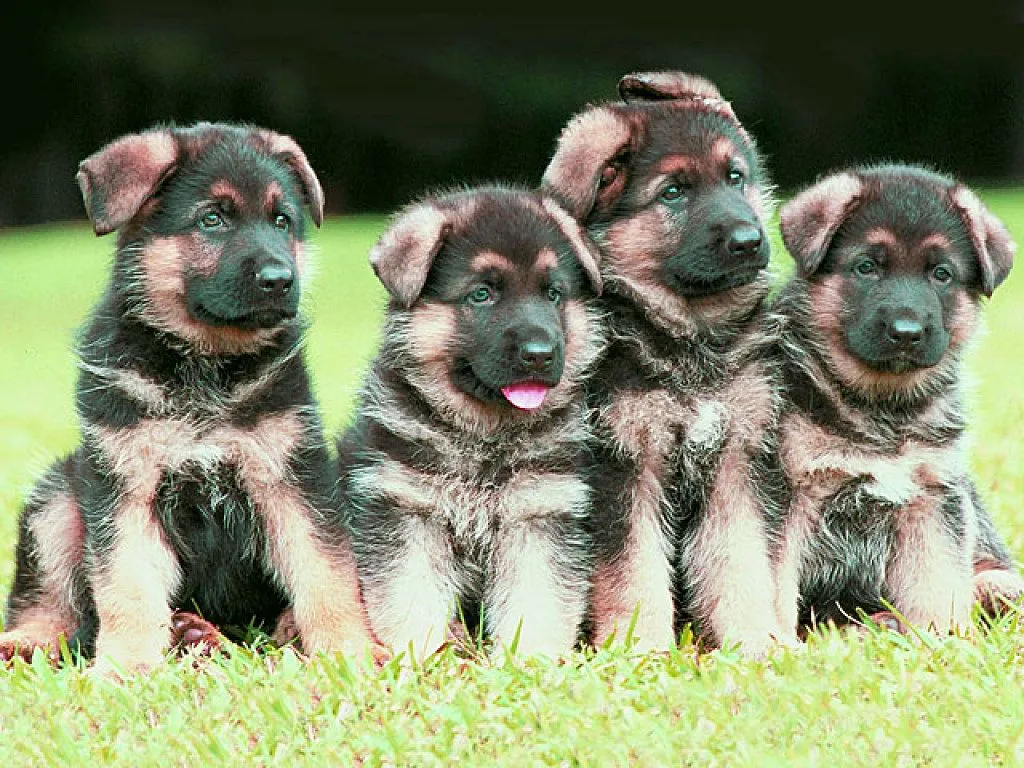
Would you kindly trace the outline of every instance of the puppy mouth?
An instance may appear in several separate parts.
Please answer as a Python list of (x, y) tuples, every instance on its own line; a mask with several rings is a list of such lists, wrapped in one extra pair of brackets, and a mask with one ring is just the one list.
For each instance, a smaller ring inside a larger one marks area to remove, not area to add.
[(864, 363), (874, 370), (884, 373), (902, 374), (933, 367), (938, 363), (927, 360), (919, 360), (903, 354), (879, 359), (862, 359)]
[(718, 294), (734, 288), (749, 284), (757, 280), (763, 274), (764, 266), (751, 266), (734, 270), (728, 273), (707, 279), (677, 274), (670, 274), (671, 283), (676, 292), (685, 297), (690, 298), (706, 297)]
[(218, 327), (230, 327), (250, 331), (275, 328), (297, 317), (297, 310), (284, 308), (266, 309), (260, 309), (241, 314), (228, 316), (213, 312), (201, 304), (197, 304), (191, 308), (193, 315), (201, 322), (207, 325)]
[(543, 406), (549, 392), (558, 383), (532, 379), (526, 379), (508, 384), (492, 386), (486, 383), (476, 374), (469, 360), (462, 360), (457, 362), (452, 371), (452, 380), (460, 390), (477, 399), (487, 403), (506, 404), (517, 410), (529, 413), (535, 412)]

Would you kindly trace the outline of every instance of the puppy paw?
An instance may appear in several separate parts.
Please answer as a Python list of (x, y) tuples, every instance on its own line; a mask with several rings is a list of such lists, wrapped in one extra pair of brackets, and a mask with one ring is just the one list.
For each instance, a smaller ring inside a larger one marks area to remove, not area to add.
[(187, 611), (176, 611), (171, 618), (171, 645), (179, 654), (190, 651), (200, 656), (210, 656), (216, 651), (225, 651), (225, 639), (216, 626), (198, 615)]
[[(867, 618), (868, 622), (877, 627), (891, 631), (901, 635), (906, 635), (910, 634), (911, 628), (904, 619), (895, 613), (888, 611), (882, 611), (871, 614)], [(868, 627), (862, 624), (857, 626), (863, 631), (867, 631)]]
[(990, 617), (997, 617), (1004, 614), (1010, 609), (1009, 604), (1018, 602), (1024, 594), (1024, 579), (1016, 572), (1003, 568), (990, 568), (976, 573), (973, 582), (974, 599), (979, 605), (984, 614)]
[(31, 663), (35, 650), (40, 648), (51, 664), (56, 665), (61, 661), (59, 638), (35, 638), (16, 631), (0, 634), (0, 667), (8, 665), (16, 659), (20, 659), (26, 663)]

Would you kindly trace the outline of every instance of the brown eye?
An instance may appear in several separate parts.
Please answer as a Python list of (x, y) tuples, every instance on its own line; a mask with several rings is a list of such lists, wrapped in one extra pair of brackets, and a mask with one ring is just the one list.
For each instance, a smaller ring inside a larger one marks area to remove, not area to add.
[(936, 282), (944, 285), (950, 283), (953, 279), (954, 275), (951, 269), (943, 265), (938, 265), (932, 271), (932, 277)]
[(741, 189), (744, 187), (746, 178), (742, 171), (735, 169), (731, 169), (728, 175), (728, 181), (729, 185)]
[(291, 222), (288, 216), (279, 213), (274, 220), (274, 224), (275, 228), (283, 232), (287, 232), (290, 228)]
[(553, 287), (549, 287), (547, 291), (548, 298), (556, 305), (560, 303), (562, 299), (562, 292), (557, 288)]
[(213, 211), (209, 211), (204, 213), (200, 219), (200, 226), (204, 229), (212, 229), (220, 227), (225, 223), (220, 213)]

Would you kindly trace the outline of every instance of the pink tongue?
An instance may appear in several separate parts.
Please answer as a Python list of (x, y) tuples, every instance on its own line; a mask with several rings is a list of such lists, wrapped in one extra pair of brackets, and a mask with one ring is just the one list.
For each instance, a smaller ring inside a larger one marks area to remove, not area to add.
[(528, 411), (536, 410), (542, 405), (549, 388), (545, 385), (533, 382), (524, 382), (503, 387), (501, 391), (508, 401), (517, 408)]

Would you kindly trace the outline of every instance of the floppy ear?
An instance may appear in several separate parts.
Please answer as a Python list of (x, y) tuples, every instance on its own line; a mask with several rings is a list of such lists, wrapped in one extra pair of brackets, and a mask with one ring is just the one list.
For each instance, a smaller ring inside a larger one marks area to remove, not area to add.
[(632, 137), (632, 128), (626, 117), (607, 107), (602, 106), (588, 109), (572, 118), (559, 137), (557, 148), (542, 177), (541, 191), (558, 199), (573, 217), (585, 222), (593, 210), (607, 208), (624, 190), (626, 182), (626, 168), (622, 158), (629, 148)]
[(780, 208), (780, 226), (783, 241), (796, 262), (801, 276), (808, 277), (818, 269), (839, 226), (860, 204), (862, 192), (862, 181), (851, 173), (841, 173), (829, 176), (803, 191)]
[(374, 272), (391, 295), (405, 308), (410, 308), (417, 300), (425, 283), (434, 259), (451, 229), (449, 214), (432, 203), (424, 202), (406, 208), (380, 237), (370, 251), (369, 260)]
[(712, 82), (700, 76), (678, 71), (632, 72), (619, 79), (618, 92), (621, 99), (626, 102), (675, 100), (696, 97), (717, 100), (723, 100), (719, 90)]
[(97, 235), (104, 235), (119, 229), (136, 215), (147, 200), (154, 195), (164, 181), (175, 170), (178, 154), (177, 144), (169, 130), (155, 130), (137, 134), (126, 135), (110, 143), (80, 163), (76, 178), (82, 194), (85, 207)]
[(542, 198), (542, 206), (554, 220), (571, 244), (595, 294), (599, 296), (603, 289), (603, 283), (598, 265), (600, 257), (598, 248), (586, 234), (579, 222), (570, 215), (551, 198)]
[(1004, 224), (986, 208), (979, 198), (968, 187), (957, 184), (950, 193), (952, 204), (959, 214), (967, 230), (981, 270), (983, 292), (990, 298), (994, 291), (1007, 277), (1011, 269), (1016, 245)]
[(322, 187), (305, 154), (296, 141), (290, 137), (265, 129), (258, 129), (256, 133), (266, 143), (268, 151), (282, 160), (291, 167), (298, 177), (301, 183), (309, 205), (313, 222), (319, 228), (322, 224), (324, 212), (324, 196)]

